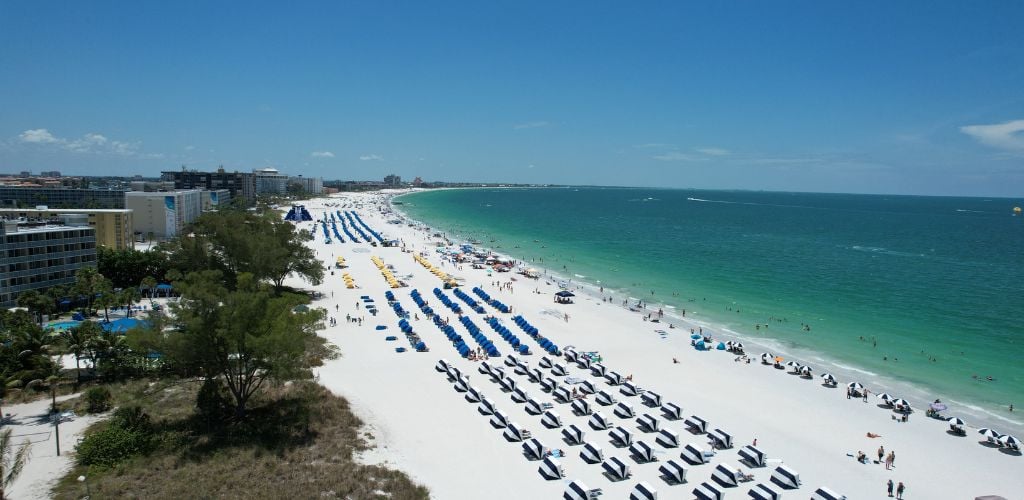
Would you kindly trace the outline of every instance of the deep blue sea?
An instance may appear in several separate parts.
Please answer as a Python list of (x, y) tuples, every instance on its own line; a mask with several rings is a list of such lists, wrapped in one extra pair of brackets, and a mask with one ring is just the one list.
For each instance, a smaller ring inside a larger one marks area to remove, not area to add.
[(1023, 200), (941, 197), (580, 187), (574, 188), (432, 190), (402, 197), (402, 212), (460, 240), (479, 240), (482, 245), (582, 282), (604, 287), (606, 294), (645, 300), (686, 318), (790, 352), (830, 371), (843, 371), (923, 400), (940, 396), (957, 410), (1019, 430), (1020, 418), (1006, 409), (1009, 404), (1024, 405), (1024, 217), (1013, 216), (1013, 207), (1024, 204)]

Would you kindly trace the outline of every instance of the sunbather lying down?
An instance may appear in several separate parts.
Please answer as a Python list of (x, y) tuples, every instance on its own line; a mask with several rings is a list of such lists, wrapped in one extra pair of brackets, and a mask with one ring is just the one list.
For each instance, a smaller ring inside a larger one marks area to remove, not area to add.
[(882, 437), (881, 435), (870, 432), (868, 432), (867, 435), (868, 438), (877, 438)]

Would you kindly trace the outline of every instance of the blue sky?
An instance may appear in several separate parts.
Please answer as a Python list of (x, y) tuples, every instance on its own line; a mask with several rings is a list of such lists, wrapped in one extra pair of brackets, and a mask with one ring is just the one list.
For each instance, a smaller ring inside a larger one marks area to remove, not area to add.
[(40, 2), (0, 3), (0, 172), (59, 170), (68, 174), (154, 174), (181, 166), (243, 170), (273, 165), (287, 172), (336, 179), (378, 179), (389, 173), (424, 179), (809, 191), (1001, 196), (1024, 196), (1024, 3), (1015, 1), (961, 2), (373, 2)]

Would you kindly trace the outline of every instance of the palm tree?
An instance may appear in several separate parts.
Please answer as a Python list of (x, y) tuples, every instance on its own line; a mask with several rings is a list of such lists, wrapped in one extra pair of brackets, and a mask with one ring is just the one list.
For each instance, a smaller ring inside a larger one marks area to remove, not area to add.
[(108, 280), (102, 277), (100, 277), (93, 292), (99, 296), (96, 299), (96, 307), (103, 307), (104, 313), (105, 321), (109, 322), (109, 308), (112, 306), (117, 305), (118, 302), (113, 289), (112, 283)]
[(28, 290), (18, 294), (16, 301), (18, 306), (27, 308), (36, 318), (36, 321), (41, 324), (43, 315), (51, 313), (54, 309), (54, 302), (49, 296), (40, 293), (36, 290)]
[(134, 287), (129, 287), (122, 290), (121, 295), (122, 300), (127, 303), (127, 314), (130, 318), (133, 304), (137, 302), (141, 299), (141, 295), (138, 289)]
[(82, 267), (76, 273), (76, 281), (74, 285), (75, 291), (87, 297), (87, 303), (89, 310), (89, 314), (92, 315), (92, 304), (99, 287), (100, 283), (103, 278), (99, 273), (97, 269), (93, 267)]
[(30, 455), (30, 446), (28, 442), (24, 442), (16, 451), (14, 448), (12, 436), (12, 429), (8, 428), (0, 432), (0, 500), (7, 499), (6, 490), (21, 473)]
[(141, 280), (140, 286), (148, 291), (149, 297), (152, 305), (157, 284), (157, 280), (151, 276), (146, 276)]
[(76, 388), (80, 381), (80, 360), (82, 356), (88, 349), (90, 343), (94, 338), (103, 332), (97, 323), (90, 321), (86, 321), (61, 333), (63, 344), (65, 351), (74, 355), (76, 364)]

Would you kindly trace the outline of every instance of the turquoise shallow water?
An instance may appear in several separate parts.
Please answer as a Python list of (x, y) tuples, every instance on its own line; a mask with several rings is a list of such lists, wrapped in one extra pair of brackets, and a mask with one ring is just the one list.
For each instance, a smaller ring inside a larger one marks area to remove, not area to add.
[(944, 397), (985, 412), (1012, 428), (1007, 404), (1024, 405), (1024, 217), (1012, 217), (1012, 207), (1022, 202), (1004, 199), (606, 188), (551, 188), (547, 189), (480, 189), (433, 191), (404, 196), (401, 209), (411, 217), (465, 239), (473, 238), (498, 251), (628, 296), (674, 307), (670, 310), (745, 335), (822, 356), (852, 370), (860, 370), (919, 388), (921, 397)]

